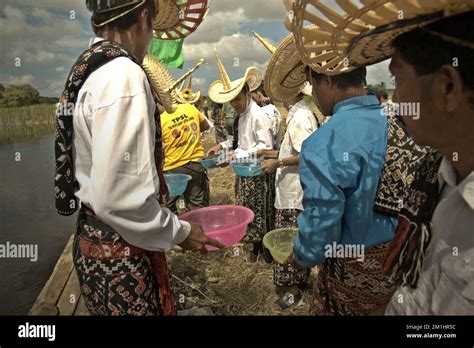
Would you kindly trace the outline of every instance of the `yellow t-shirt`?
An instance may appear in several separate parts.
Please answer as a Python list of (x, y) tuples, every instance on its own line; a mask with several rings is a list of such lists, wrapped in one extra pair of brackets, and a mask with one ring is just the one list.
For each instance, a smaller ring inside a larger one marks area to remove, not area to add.
[(204, 149), (201, 141), (200, 132), (200, 123), (205, 120), (204, 116), (195, 106), (188, 104), (179, 104), (175, 112), (171, 114), (165, 112), (161, 114), (162, 139), (165, 155), (164, 172), (181, 166), (191, 161), (197, 161), (204, 156)]

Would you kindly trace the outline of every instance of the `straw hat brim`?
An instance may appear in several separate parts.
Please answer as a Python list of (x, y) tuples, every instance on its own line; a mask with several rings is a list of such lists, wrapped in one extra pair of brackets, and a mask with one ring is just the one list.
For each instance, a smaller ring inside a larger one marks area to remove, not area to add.
[(210, 85), (208, 93), (211, 100), (217, 103), (221, 104), (229, 102), (236, 98), (241, 92), (246, 82), (249, 85), (250, 91), (256, 90), (261, 84), (262, 80), (262, 76), (259, 70), (255, 67), (249, 67), (246, 71), (244, 77), (234, 81), (231, 81), (230, 85), (230, 89), (226, 89), (222, 81), (220, 80), (215, 81)]
[[(334, 39), (332, 33), (328, 33), (322, 30), (317, 24), (305, 25), (306, 18), (308, 14), (306, 7), (308, 4), (319, 0), (305, 0), (301, 3), (295, 3), (296, 0), (284, 0), (285, 7), (291, 11), (293, 17), (287, 16), (285, 19), (285, 25), (293, 34), (296, 49), (299, 53), (302, 62), (316, 72), (330, 75), (334, 75), (350, 71), (354, 68), (343, 62), (343, 53), (348, 44), (343, 43), (341, 44), (328, 43), (329, 39)], [(314, 14), (311, 18), (314, 20)]]
[(167, 30), (171, 29), (179, 25), (180, 21), (179, 15), (180, 11), (179, 5), (177, 4), (176, 0), (155, 0), (155, 5), (157, 12), (153, 20), (153, 29), (158, 31)]
[(176, 93), (175, 98), (178, 103), (183, 104), (193, 104), (197, 102), (200, 98), (201, 96), (201, 92), (199, 91), (192, 93), (192, 92), (187, 96), (182, 92), (181, 92), (178, 90), (176, 90)]
[[(328, 7), (320, 0), (284, 0), (286, 8), (293, 11), (291, 21), (288, 15), (285, 24), (288, 29), (294, 33), (296, 45), (301, 54), (303, 61), (310, 66), (314, 71), (328, 75), (332, 75), (350, 71), (356, 67), (375, 63), (388, 58), (393, 54), (392, 43), (396, 37), (415, 28), (424, 26), (437, 20), (474, 9), (474, 0), (455, 1), (451, 0), (432, 0), (428, 1), (412, 0), (392, 0), (363, 2), (362, 8), (352, 0), (337, 2), (340, 12)], [(306, 21), (318, 26), (318, 30), (309, 30), (304, 27)], [(317, 10), (317, 15), (311, 7)]]
[(395, 51), (392, 45), (393, 41), (399, 36), (412, 30), (426, 25), (444, 17), (442, 10), (440, 12), (408, 20), (392, 23), (364, 32), (352, 40), (347, 49), (347, 55), (349, 62), (352, 66), (365, 66), (377, 63), (391, 57)]
[(297, 96), (305, 86), (307, 79), (306, 66), (303, 62), (294, 42), (292, 33), (282, 40), (268, 63), (264, 76), (264, 84), (265, 92), (271, 100), (282, 102), (290, 100)]
[[(167, 4), (164, 5), (171, 14), (169, 18), (165, 17), (160, 20), (161, 23), (155, 26), (154, 36), (161, 40), (174, 40), (186, 38), (196, 30), (204, 20), (209, 10), (208, 0), (187, 0), (185, 1), (173, 0), (176, 6)], [(164, 0), (154, 0), (159, 2)], [(177, 5), (178, 10), (175, 10)]]

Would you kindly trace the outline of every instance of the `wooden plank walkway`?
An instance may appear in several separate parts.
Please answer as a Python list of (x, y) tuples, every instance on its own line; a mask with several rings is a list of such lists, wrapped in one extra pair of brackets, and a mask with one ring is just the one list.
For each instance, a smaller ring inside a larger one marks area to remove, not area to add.
[(72, 253), (73, 235), (71, 235), (51, 275), (36, 300), (28, 315), (90, 315), (82, 298), (76, 273), (74, 269), (72, 258)]

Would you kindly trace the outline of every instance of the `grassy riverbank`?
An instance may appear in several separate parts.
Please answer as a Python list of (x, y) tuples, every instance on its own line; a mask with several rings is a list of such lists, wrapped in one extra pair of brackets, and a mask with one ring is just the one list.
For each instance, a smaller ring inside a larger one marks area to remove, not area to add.
[(36, 140), (54, 134), (54, 129), (55, 115), (54, 117), (55, 108), (55, 104), (38, 104), (29, 106), (6, 108), (0, 108), (0, 145), (5, 144)]
[(54, 120), (55, 104), (37, 104), (27, 106), (7, 108), (0, 108), (0, 127), (7, 127), (33, 125), (54, 125)]

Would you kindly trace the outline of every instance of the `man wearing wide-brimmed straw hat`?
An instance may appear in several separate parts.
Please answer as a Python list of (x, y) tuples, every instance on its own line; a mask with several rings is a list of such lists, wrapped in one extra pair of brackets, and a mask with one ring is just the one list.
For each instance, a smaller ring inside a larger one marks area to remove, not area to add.
[[(256, 153), (260, 150), (273, 150), (273, 135), (270, 121), (266, 114), (251, 98), (251, 91), (256, 89), (261, 84), (262, 76), (258, 69), (254, 67), (247, 68), (243, 77), (237, 80), (231, 81), (221, 60), (216, 53), (216, 61), (221, 80), (214, 81), (209, 88), (209, 96), (213, 102), (222, 104), (229, 101), (236, 113), (233, 139), (229, 139), (214, 146), (208, 151), (208, 155), (223, 150), (227, 158), (245, 161), (256, 161)], [(272, 176), (264, 175), (248, 177), (236, 176), (236, 197), (239, 204), (252, 209), (255, 214), (255, 218), (248, 228), (244, 241), (253, 244), (252, 260), (256, 260), (258, 255), (263, 253), (262, 238), (273, 226), (273, 196), (272, 191), (273, 185)]]
[(73, 259), (83, 297), (90, 312), (95, 315), (173, 315), (175, 310), (164, 251), (179, 244), (185, 249), (199, 250), (206, 244), (218, 244), (205, 236), (200, 226), (181, 221), (169, 210), (160, 206), (168, 194), (163, 175), (160, 119), (153, 93), (159, 94), (160, 102), (170, 109), (174, 108), (168, 78), (151, 88), (142, 64), (154, 30), (170, 29), (179, 23), (179, 8), (174, 0), (86, 0), (87, 7), (92, 13), (91, 24), (97, 36), (90, 47), (78, 59), (72, 68), (57, 108), (56, 145), (56, 207), (59, 214), (70, 215), (79, 209), (78, 223), (73, 248)]
[[(305, 209), (298, 217), (299, 229), (290, 260), (295, 267), (320, 265), (312, 310), (314, 314), (359, 315), (368, 314), (387, 303), (395, 290), (398, 283), (382, 272), (382, 263), (396, 226), (396, 218), (400, 210), (400, 202), (408, 186), (414, 179), (414, 173), (427, 153), (426, 149), (416, 145), (405, 131), (401, 122), (395, 118), (385, 116), (376, 96), (367, 96), (364, 87), (366, 75), (365, 67), (353, 68), (337, 50), (342, 48), (330, 42), (331, 38), (341, 32), (333, 30), (334, 26), (331, 21), (343, 25), (347, 24), (336, 12), (318, 0), (298, 1), (286, 0), (285, 4), (290, 11), (285, 25), (294, 33), (295, 41), (303, 61), (310, 66), (309, 73), (315, 95), (323, 113), (332, 116), (329, 122), (303, 144), (301, 158), (301, 179), (304, 190), (303, 204)], [(340, 5), (358, 13), (354, 4), (342, 1)], [(356, 22), (348, 28), (349, 32), (344, 37), (350, 36), (360, 23)], [(305, 18), (311, 18), (317, 27), (305, 26)], [(313, 5), (317, 14), (305, 12), (305, 6)], [(318, 18), (324, 14), (332, 20), (326, 22)], [(370, 20), (378, 20), (369, 14)]]
[[(384, 1), (362, 7), (356, 12), (347, 7), (345, 26), (350, 27), (357, 21), (357, 29), (350, 38), (344, 35), (335, 35), (331, 43), (333, 47), (340, 47), (348, 62), (354, 66), (366, 66), (391, 57), (390, 70), (396, 81), (394, 97), (400, 116), (415, 140), (421, 144), (428, 145), (439, 151), (430, 153), (423, 162), (404, 201), (404, 207), (399, 216), (398, 226), (384, 263), (384, 270), (395, 278), (401, 278), (402, 283), (393, 296), (386, 310), (386, 314), (431, 315), (471, 315), (474, 311), (474, 240), (473, 236), (474, 214), (474, 155), (473, 151), (474, 135), (473, 129), (474, 111), (474, 0), (462, 1), (442, 0), (420, 1)], [(421, 112), (415, 117), (409, 112), (405, 114), (399, 112), (417, 104)], [(334, 30), (341, 34), (345, 31)]]
[[(308, 82), (305, 67), (294, 44), (292, 35), (286, 36), (277, 48), (254, 31), (255, 36), (269, 51), (272, 55), (264, 75), (264, 87), (268, 96), (273, 100), (283, 102), (288, 111), (286, 119), (286, 130), (279, 151), (259, 151), (260, 155), (267, 159), (262, 163), (263, 170), (268, 173), (276, 173), (275, 184), (275, 228), (297, 228), (297, 216), (302, 210), (302, 190), (299, 174), (299, 156), (303, 141), (318, 129), (318, 119), (304, 100), (305, 95), (312, 96), (312, 89)], [(297, 270), (290, 265), (281, 264), (274, 261), (273, 266), (273, 276), (279, 298), (275, 301), (281, 310), (297, 303), (302, 296), (302, 292), (306, 287), (310, 269)]]

